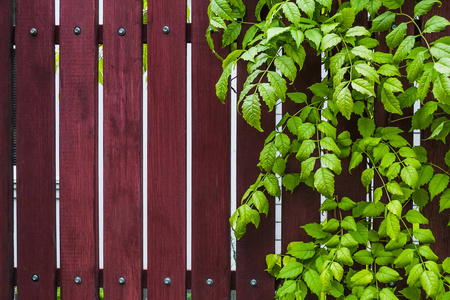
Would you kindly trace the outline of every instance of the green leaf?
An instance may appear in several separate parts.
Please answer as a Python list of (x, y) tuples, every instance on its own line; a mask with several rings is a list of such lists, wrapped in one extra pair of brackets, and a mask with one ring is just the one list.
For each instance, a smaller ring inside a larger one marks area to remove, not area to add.
[(362, 46), (353, 47), (355, 48), (351, 49), (351, 53), (362, 58), (366, 60), (371, 60), (373, 57), (373, 52), (366, 47), (361, 45)]
[(412, 223), (424, 224), (428, 224), (428, 219), (422, 215), (419, 211), (411, 209), (412, 210), (409, 210), (405, 216), (408, 222)]
[(336, 155), (340, 155), (340, 150), (335, 141), (330, 137), (325, 137), (320, 140), (320, 146), (324, 149), (329, 151), (333, 151)]
[(308, 269), (304, 274), (303, 278), (305, 282), (311, 291), (317, 295), (319, 295), (322, 291), (322, 286), (319, 274), (316, 270), (312, 269)]
[(306, 57), (306, 53), (303, 47), (304, 46), (298, 45), (296, 47), (289, 44), (285, 44), (283, 48), (284, 48), (285, 51), (287, 56), (291, 57), (294, 61), (294, 62), (298, 64), (300, 71), (303, 67), (303, 65)]
[(402, 268), (407, 266), (410, 264), (414, 257), (415, 250), (413, 249), (404, 249), (396, 259), (395, 258), (394, 264), (396, 268)]
[(300, 180), (304, 182), (308, 179), (315, 166), (315, 162), (317, 159), (317, 157), (311, 157), (306, 160), (301, 162), (301, 167)]
[(368, 79), (370, 80), (378, 83), (379, 81), (379, 76), (376, 71), (373, 67), (367, 64), (363, 63), (359, 63), (354, 65), (355, 70), (360, 74), (364, 76)]
[(280, 99), (285, 100), (287, 88), (286, 84), (286, 80), (281, 77), (277, 72), (273, 71), (269, 71), (267, 74), (267, 77), (272, 87), (274, 87), (277, 94)]
[(248, 96), (244, 99), (242, 106), (243, 117), (247, 122), (247, 123), (261, 132), (263, 131), (261, 127), (260, 118), (261, 120), (261, 111), (259, 98), (257, 94), (253, 94)]
[(445, 30), (445, 27), (449, 25), (450, 25), (450, 23), (446, 18), (439, 16), (434, 16), (430, 18), (425, 24), (423, 32), (426, 33), (439, 32)]
[(326, 35), (325, 35), (322, 40), (322, 44), (321, 49), (322, 51), (326, 51), (329, 50), (338, 44), (342, 41), (342, 38), (336, 34), (335, 33), (331, 33)]
[(247, 30), (244, 36), (242, 43), (242, 48), (245, 49), (249, 43), (253, 40), (258, 31), (258, 27), (255, 25), (253, 25)]
[(372, 282), (373, 278), (373, 274), (370, 270), (364, 269), (354, 274), (350, 279), (351, 283), (355, 286), (366, 286), (370, 284)]
[(327, 10), (331, 10), (331, 6), (333, 1), (331, 0), (317, 0), (315, 1), (321, 4), (325, 7), (329, 9)]
[(315, 9), (315, 1), (313, 0), (298, 0), (296, 1), (298, 6), (302, 11), (306, 13), (306, 14), (311, 20), (313, 17), (313, 16)]
[(376, 217), (380, 215), (385, 209), (385, 205), (381, 202), (371, 202), (364, 208), (363, 215), (365, 217)]
[(269, 41), (273, 38), (290, 30), (290, 27), (272, 27), (267, 30), (267, 41)]
[(412, 83), (418, 79), (423, 70), (425, 52), (420, 52), (416, 57), (407, 67), (407, 79)]
[[(253, 203), (260, 213), (264, 213), (267, 216), (269, 208), (269, 204), (267, 199), (264, 193), (260, 191), (255, 191), (252, 195), (251, 199)], [(265, 179), (264, 183), (266, 181)]]
[[(337, 230), (339, 226), (339, 221), (334, 218), (331, 218), (322, 224), (323, 228), (324, 231), (329, 232), (333, 232)], [(334, 205), (330, 204), (326, 206), (332, 206), (336, 207), (337, 205), (335, 201), (330, 199), (325, 199), (327, 200), (323, 203), (325, 204), (325, 202), (332, 203), (334, 203)]]
[(315, 223), (310, 223), (299, 227), (304, 229), (308, 235), (309, 235), (314, 238), (319, 239), (325, 238), (327, 236), (327, 232), (324, 232), (322, 228), (322, 225)]
[(392, 240), (397, 241), (400, 231), (400, 227), (399, 218), (395, 215), (392, 213), (388, 213), (386, 217), (386, 226), (387, 234)]
[(429, 91), (430, 85), (432, 78), (432, 74), (431, 69), (426, 69), (423, 73), (419, 80), (419, 84), (417, 92), (417, 96), (419, 100), (423, 101), (426, 97), (427, 96)]
[(290, 148), (290, 139), (286, 134), (282, 133), (279, 133), (275, 138), (275, 144), (278, 150), (283, 156), (287, 154)]
[(380, 300), (398, 300), (398, 296), (397, 298), (394, 293), (393, 293), (391, 289), (387, 288), (383, 288), (379, 294)]
[(399, 8), (403, 5), (404, 1), (405, 0), (383, 0), (383, 5), (389, 9), (395, 9)]
[(388, 78), (383, 84), (383, 88), (390, 92), (394, 93), (397, 92), (403, 92), (403, 87), (401, 81), (396, 78)]
[[(281, 193), (279, 185), (278, 178), (273, 174), (267, 174), (267, 175), (263, 182), (264, 186), (269, 194), (272, 196), (277, 197), (279, 197)], [(262, 213), (265, 213), (267, 216), (268, 211), (268, 207), (267, 205), (267, 210), (261, 211), (257, 206), (258, 210)]]
[(355, 10), (355, 12), (359, 12), (364, 9), (368, 5), (369, 1), (370, 0), (350, 0), (351, 7), (352, 6)]
[(356, 79), (354, 79), (351, 83), (352, 87), (359, 92), (366, 95), (370, 96), (375, 94), (373, 87), (373, 84), (369, 83), (367, 80), (360, 78)]
[(450, 189), (448, 189), (444, 191), (440, 198), (440, 208), (439, 212), (441, 212), (446, 209), (450, 208)]
[(435, 242), (435, 239), (430, 229), (415, 229), (413, 233), (414, 237), (420, 242), (426, 244)]
[(381, 75), (392, 77), (390, 76), (396, 76), (400, 77), (401, 75), (398, 69), (399, 68), (395, 66), (390, 64), (383, 64), (378, 70), (377, 72)]
[(351, 255), (351, 253), (349, 249), (345, 247), (340, 247), (336, 252), (336, 260), (341, 263), (345, 265), (351, 266), (353, 265), (353, 261)]
[(398, 182), (394, 181), (391, 181), (386, 184), (386, 186), (387, 190), (394, 195), (396, 195), (403, 196), (404, 194), (402, 189)]
[(383, 283), (388, 283), (397, 281), (402, 279), (397, 271), (385, 266), (381, 266), (377, 271), (375, 276), (377, 280)]
[(374, 133), (375, 129), (375, 123), (373, 119), (365, 118), (366, 117), (362, 117), (358, 119), (358, 130), (363, 137), (364, 138), (369, 137)]
[(334, 194), (334, 175), (328, 168), (322, 167), (315, 172), (314, 177), (314, 186), (317, 190), (317, 191), (323, 195), (328, 198), (332, 198)]
[(333, 275), (336, 280), (336, 281), (340, 282), (342, 280), (344, 272), (342, 265), (337, 262), (332, 262), (329, 267)]
[(231, 74), (232, 64), (229, 64), (225, 70), (224, 70), (215, 86), (216, 90), (216, 94), (220, 101), (223, 103), (225, 102), (225, 99), (228, 93), (228, 78), (229, 78)]
[(395, 20), (395, 15), (396, 14), (391, 11), (386, 11), (386, 12), (382, 14), (375, 18), (372, 22), (372, 26), (371, 31), (374, 32), (380, 32), (388, 30), (391, 26)]
[(429, 101), (424, 104), (413, 116), (412, 121), (412, 129), (426, 129), (432, 122), (434, 117), (433, 115), (435, 111), (436, 111), (438, 107), (437, 103), (433, 101)]
[(423, 0), (421, 1), (415, 5), (414, 10), (414, 15), (416, 16), (420, 16), (424, 15), (429, 12), (434, 4), (435, 3), (441, 1), (435, 0)]
[(444, 191), (447, 187), (449, 183), (449, 176), (445, 174), (436, 174), (431, 180), (429, 184), (430, 200), (433, 200), (434, 197)]
[(450, 58), (446, 57), (445, 57), (441, 59), (436, 63), (434, 65), (434, 69), (440, 73), (447, 76), (450, 75)]
[(258, 165), (263, 168), (266, 172), (270, 172), (272, 169), (275, 161), (277, 148), (273, 142), (266, 144), (261, 152), (259, 157), (260, 161)]
[(302, 273), (303, 269), (303, 264), (302, 264), (299, 262), (293, 261), (295, 262), (291, 262), (284, 266), (280, 271), (277, 277), (278, 278), (295, 278), (299, 276)]
[(381, 92), (381, 99), (380, 99), (384, 106), (385, 110), (391, 113), (395, 113), (400, 115), (404, 114), (403, 113), (401, 109), (400, 104), (398, 100), (393, 93), (389, 91), (382, 87)]
[(400, 44), (395, 53), (393, 59), (395, 63), (398, 63), (408, 56), (408, 55), (414, 46), (415, 42), (415, 37), (413, 36), (407, 36)]
[[(363, 26), (355, 26), (353, 27), (348, 29), (348, 30), (346, 33), (346, 37), (350, 37), (365, 36), (370, 36), (370, 32)], [(362, 1), (360, 0), (356, 0), (357, 2), (362, 3)]]
[(349, 166), (349, 172), (351, 173), (350, 171), (355, 168), (361, 163), (363, 159), (363, 155), (359, 152), (353, 152), (351, 158)]
[(297, 288), (297, 281), (295, 280), (285, 280), (282, 285), (282, 286), (279, 287), (276, 294), (276, 297), (283, 297), (284, 295), (293, 293)]
[(299, 161), (303, 161), (309, 158), (316, 148), (315, 142), (313, 140), (309, 140), (309, 139), (303, 141), (296, 155), (296, 157)]
[(363, 265), (368, 265), (372, 264), (374, 260), (370, 251), (363, 249), (365, 250), (361, 250), (354, 253), (353, 257), (356, 262)]
[(327, 154), (325, 154), (320, 157), (322, 165), (323, 165), (328, 168), (335, 172), (335, 173), (339, 175), (340, 174), (342, 170), (341, 166), (341, 162), (335, 154), (329, 153)]
[(295, 67), (293, 59), (290, 57), (286, 56), (282, 55), (284, 56), (277, 56), (274, 61), (275, 67), (285, 76), (289, 79), (289, 80), (294, 81), (297, 73), (297, 68)]
[(283, 12), (288, 20), (296, 25), (298, 25), (299, 19), (300, 21), (301, 15), (298, 6), (296, 5), (292, 2), (285, 2), (282, 7), (283, 11)]
[(401, 218), (402, 212), (402, 204), (397, 200), (393, 200), (389, 202), (386, 207), (388, 210), (389, 211), (395, 215), (399, 218)]
[(416, 187), (419, 181), (419, 176), (417, 171), (414, 167), (410, 166), (409, 166), (402, 168), (401, 174), (400, 174), (403, 181), (411, 187), (414, 188)]
[(308, 243), (300, 242), (292, 242), (288, 245), (288, 249), (287, 254), (291, 255), (296, 258), (304, 260), (313, 257), (315, 253), (315, 247), (313, 243), (312, 242)]
[(438, 256), (434, 253), (428, 245), (421, 245), (418, 250), (419, 250), (420, 255), (431, 261), (436, 261), (438, 260)]
[(372, 182), (374, 175), (374, 169), (372, 168), (368, 169), (366, 169), (362, 172), (361, 177), (361, 183), (362, 183), (364, 187), (368, 188), (369, 186)]
[(356, 206), (356, 203), (347, 197), (343, 197), (339, 203), (338, 202), (338, 207), (343, 210), (346, 211), (351, 209)]
[(398, 46), (403, 40), (407, 32), (407, 24), (405, 23), (401, 23), (392, 31), (386, 36), (386, 43), (389, 48), (392, 49)]
[(267, 83), (262, 83), (258, 85), (258, 91), (263, 100), (269, 108), (269, 112), (271, 112), (272, 111), (276, 104), (277, 98), (275, 89), (269, 84)]
[(435, 45), (431, 47), (430, 52), (435, 58), (440, 59), (446, 57), (450, 57), (450, 45), (442, 43), (436, 43)]
[(317, 50), (318, 50), (320, 45), (322, 42), (322, 35), (320, 29), (316, 28), (312, 29), (310, 29), (306, 31), (305, 32), (305, 36), (309, 41), (313, 43), (315, 47), (312, 48), (314, 48)]
[(285, 174), (282, 179), (282, 183), (286, 190), (293, 192), (293, 191), (300, 183), (300, 176), (297, 174)]
[(353, 231), (357, 231), (357, 226), (355, 221), (353, 217), (352, 216), (348, 216), (344, 218), (341, 223), (341, 227), (346, 230)]
[(433, 297), (438, 294), (439, 290), (439, 277), (435, 272), (429, 271), (425, 271), (421, 274), (420, 278), (420, 282), (428, 297)]
[(410, 286), (414, 286), (421, 277), (421, 276), (424, 271), (421, 263), (419, 263), (414, 266), (411, 269), (408, 276), (407, 283)]
[(226, 0), (212, 0), (211, 3), (211, 10), (217, 15), (223, 19), (231, 21), (234, 20), (233, 13), (231, 8)]
[(222, 47), (224, 47), (231, 44), (232, 43), (236, 40), (240, 33), (242, 28), (241, 23), (235, 22), (231, 22), (226, 28), (224, 31), (222, 38)]
[(348, 86), (346, 86), (346, 87), (340, 90), (334, 98), (334, 99), (339, 110), (342, 114), (342, 115), (348, 119), (350, 119), (351, 114), (353, 111), (353, 105), (354, 105), (350, 90), (349, 91)]

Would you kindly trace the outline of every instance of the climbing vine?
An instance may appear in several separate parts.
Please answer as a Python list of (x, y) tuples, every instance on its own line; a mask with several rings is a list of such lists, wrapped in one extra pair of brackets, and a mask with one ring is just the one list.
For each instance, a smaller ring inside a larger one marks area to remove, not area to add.
[[(429, 133), (421, 138), (446, 142), (450, 129), (450, 37), (435, 38), (435, 33), (443, 31), (450, 22), (441, 16), (429, 16), (430, 9), (443, 4), (436, 0), (413, 1), (415, 11), (410, 15), (402, 10), (405, 0), (352, 0), (348, 1), (318, 0), (260, 0), (253, 11), (248, 11), (242, 0), (211, 0), (208, 12), (210, 23), (206, 36), (211, 49), (222, 61), (223, 72), (216, 85), (217, 97), (224, 102), (233, 68), (239, 63), (246, 64), (248, 73), (238, 96), (238, 106), (243, 118), (255, 129), (261, 131), (261, 113), (271, 113), (280, 102), (296, 103), (298, 110), (284, 115), (274, 131), (268, 133), (259, 158), (260, 175), (243, 196), (241, 204), (229, 220), (237, 238), (243, 237), (250, 222), (258, 227), (261, 214), (268, 214), (270, 196), (279, 197), (282, 189), (293, 192), (299, 185), (307, 185), (326, 199), (320, 207), (321, 212), (330, 212), (322, 224), (312, 223), (302, 226), (313, 242), (299, 241), (289, 243), (286, 254), (267, 254), (267, 272), (282, 280), (275, 297), (279, 299), (303, 299), (309, 294), (315, 294), (321, 299), (331, 298), (342, 299), (421, 299), (423, 294), (433, 299), (450, 299), (450, 257), (440, 261), (429, 245), (435, 242), (433, 232), (423, 226), (430, 222), (421, 211), (432, 199), (439, 199), (440, 211), (450, 208), (450, 150), (445, 155), (445, 166), (438, 166), (429, 161), (425, 147), (411, 145), (394, 121), (383, 127), (377, 126), (374, 119), (375, 106), (382, 106), (392, 121), (410, 118), (410, 129)], [(309, 86), (307, 91), (288, 92), (288, 85), (302, 75), (303, 64), (309, 55), (321, 56), (327, 75), (324, 79)], [(362, 167), (361, 183), (367, 190), (370, 201), (335, 195), (335, 178), (352, 172)], [(218, 31), (221, 37), (223, 47), (232, 45), (233, 52), (222, 59), (215, 51), (213, 38), (218, 36)], [(355, 121), (359, 134), (354, 136), (337, 125), (344, 119)], [(384, 32), (387, 51), (380, 51), (374, 35)], [(354, 19), (361, 19), (370, 18), (370, 26), (357, 25)], [(418, 101), (421, 107), (410, 117), (407, 112)], [(290, 170), (298, 166), (296, 171), (287, 173), (286, 166), (296, 159)], [(405, 286), (398, 288), (393, 283), (402, 280)], [(349, 160), (348, 168), (343, 169), (342, 160)], [(254, 16), (255, 22), (245, 21), (248, 15)]]

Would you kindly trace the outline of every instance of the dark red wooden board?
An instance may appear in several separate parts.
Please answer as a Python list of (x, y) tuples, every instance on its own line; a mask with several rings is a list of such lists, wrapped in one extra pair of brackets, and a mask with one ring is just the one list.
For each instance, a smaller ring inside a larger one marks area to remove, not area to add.
[[(149, 1), (148, 32), (148, 108), (149, 121), (148, 128), (148, 259), (148, 274), (147, 283), (149, 294), (153, 299), (184, 299), (186, 295), (185, 275), (186, 271), (186, 93), (186, 2), (180, 1)], [(164, 284), (164, 278), (170, 278), (171, 285)], [(164, 25), (170, 29), (168, 33), (163, 32)]]
[[(64, 300), (77, 299), (98, 299), (98, 220), (97, 146), (98, 136), (97, 120), (98, 82), (98, 43), (97, 38), (98, 16), (98, 4), (95, 0), (85, 1), (68, 0), (61, 3), (60, 47), (59, 51), (60, 55), (59, 65), (60, 69), (60, 208), (61, 272), (61, 293)], [(75, 27), (79, 27), (82, 32), (78, 35), (74, 34)], [(81, 278), (81, 284), (74, 283), (77, 276)]]
[[(54, 2), (49, 0), (16, 0), (16, 56), (17, 134), (17, 161), (18, 233), (18, 277), (17, 282), (19, 293), (19, 299), (56, 299), (55, 279), (56, 263), (56, 238), (55, 234), (56, 220), (55, 155), (55, 65), (54, 42)], [(37, 35), (33, 36), (29, 33), (31, 28), (37, 28)], [(31, 278), (34, 273), (39, 276), (38, 282), (33, 282)]]
[[(308, 241), (311, 239), (302, 228), (298, 227), (308, 223), (315, 222), (320, 223), (319, 206), (320, 208), (320, 195), (309, 187), (302, 183), (295, 189), (293, 193), (286, 191), (283, 186), (282, 199), (282, 253), (286, 253), (286, 248), (289, 243), (295, 241)], [(307, 56), (302, 70), (298, 73), (296, 82), (294, 83), (296, 91), (306, 93), (310, 100), (311, 94), (306, 88), (315, 83), (320, 82), (321, 78), (320, 57), (316, 57), (316, 51), (306, 45), (304, 45)], [(286, 173), (300, 173), (300, 163), (293, 165), (295, 157), (291, 157), (286, 168)], [(283, 114), (287, 112), (294, 114), (299, 110), (298, 105), (294, 105), (287, 100), (283, 107)]]
[[(269, 212), (268, 216), (262, 215), (260, 223), (257, 229), (251, 224), (247, 226), (247, 232), (236, 244), (236, 300), (242, 300), (257, 299), (259, 300), (268, 299), (273, 299), (275, 284), (274, 278), (264, 271), (267, 267), (265, 261), (266, 254), (275, 253), (275, 199), (269, 196)], [(257, 166), (259, 162), (259, 154), (263, 147), (265, 138), (271, 131), (275, 129), (275, 111), (268, 113), (268, 107), (262, 104), (262, 127), (265, 133), (261, 133), (247, 124), (240, 114), (237, 117), (237, 135), (236, 190), (237, 194), (236, 205), (239, 206), (243, 195), (250, 185), (254, 183), (260, 172)], [(238, 63), (237, 73), (238, 87), (238, 98), (244, 82), (248, 75), (246, 63)], [(252, 12), (258, 1), (251, 0), (246, 2), (247, 11)], [(250, 13), (246, 15), (245, 21), (250, 22), (256, 22), (254, 15)], [(257, 285), (253, 287), (250, 283), (252, 279), (256, 279)], [(247, 25), (244, 30), (248, 29)]]
[(3, 278), (0, 282), (0, 299), (13, 299), (13, 204), (13, 176), (12, 143), (13, 130), (12, 121), (12, 51), (13, 17), (12, 1), (4, 1), (0, 16), (0, 42), (0, 82), (0, 183), (0, 272)]
[[(424, 225), (424, 228), (430, 228), (432, 231), (436, 241), (436, 243), (431, 245), (433, 250), (439, 258), (439, 262), (442, 262), (446, 257), (450, 256), (450, 249), (449, 228), (447, 225), (449, 221), (449, 217), (448, 210), (445, 210), (441, 213), (439, 213), (439, 205), (440, 195), (438, 195), (424, 208), (423, 213), (428, 219), (430, 221), (428, 225)], [(428, 155), (428, 161), (448, 171), (448, 166), (445, 164), (444, 157), (449, 149), (450, 138), (448, 135), (445, 144), (440, 141), (430, 140), (423, 140), (430, 136), (431, 132), (427, 130), (427, 131), (421, 133), (421, 145), (426, 148)], [(436, 4), (433, 8), (422, 20), (422, 29), (428, 19), (437, 14), (450, 20), (450, 3), (447, 1), (442, 1), (442, 7)], [(429, 43), (441, 37), (448, 36), (450, 35), (450, 28), (447, 26), (446, 30), (440, 33), (426, 34), (427, 39)], [(435, 168), (435, 173), (443, 173)], [(424, 40), (421, 44), (425, 46)]]
[[(214, 87), (222, 72), (221, 63), (211, 52), (205, 38), (205, 32), (208, 27), (208, 17), (206, 13), (209, 0), (192, 0), (192, 7), (192, 128), (192, 299), (196, 300), (213, 299), (217, 300), (230, 299), (230, 228), (228, 220), (230, 216), (230, 129), (229, 106), (228, 99), (226, 105), (221, 104), (216, 96)], [(205, 283), (208, 278), (213, 280), (211, 287)], [(218, 40), (218, 35), (213, 34), (214, 38)], [(226, 55), (224, 50), (221, 55)]]
[[(141, 1), (110, 1), (104, 7), (103, 53), (104, 61), (104, 210), (104, 291), (105, 299), (141, 299), (142, 295), (141, 276), (143, 250), (142, 241), (142, 110), (142, 47), (141, 38), (143, 9)], [(124, 36), (118, 34), (120, 27), (126, 31)], [(119, 284), (119, 278), (125, 278), (125, 284)]]

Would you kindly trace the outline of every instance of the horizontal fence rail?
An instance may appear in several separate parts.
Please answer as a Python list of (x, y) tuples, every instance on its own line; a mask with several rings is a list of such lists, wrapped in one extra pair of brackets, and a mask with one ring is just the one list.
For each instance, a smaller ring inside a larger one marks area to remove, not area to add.
[[(99, 0), (60, 0), (60, 25), (55, 23), (55, 0), (16, 0), (4, 1), (0, 13), (0, 154), (0, 299), (39, 300), (56, 300), (58, 289), (62, 300), (98, 299), (101, 287), (107, 300), (143, 299), (146, 289), (148, 299), (185, 299), (188, 292), (195, 300), (246, 299), (272, 300), (279, 282), (265, 272), (267, 253), (285, 252), (289, 242), (310, 239), (299, 226), (312, 222), (321, 223), (319, 211), (322, 199), (308, 187), (302, 185), (292, 193), (282, 190), (281, 199), (270, 199), (269, 215), (261, 220), (258, 230), (250, 226), (242, 240), (235, 241), (229, 225), (230, 213), (259, 174), (258, 157), (266, 137), (252, 128), (239, 116), (235, 119), (235, 103), (247, 73), (245, 66), (238, 64), (233, 75), (237, 88), (229, 95), (225, 105), (216, 98), (215, 84), (222, 72), (222, 64), (211, 52), (205, 38), (208, 22), (207, 10), (210, 0), (191, 0), (192, 24), (186, 21), (186, 1), (149, 1), (147, 21), (144, 25), (142, 1), (104, 1), (103, 24), (99, 24)], [(423, 214), (442, 223), (432, 231), (436, 233), (435, 253), (441, 256), (447, 256), (450, 242), (446, 227), (448, 216), (435, 214), (439, 205), (436, 200)], [(290, 89), (310, 93), (306, 88), (323, 77), (320, 56), (305, 61), (304, 69)], [(354, 169), (351, 176), (336, 178), (336, 193), (359, 199), (366, 199), (366, 188), (356, 184), (365, 166)], [(297, 113), (287, 102), (279, 107), (277, 114), (262, 116), (262, 127), (269, 133), (284, 113)], [(421, 144), (427, 149), (433, 162), (440, 166), (447, 149), (430, 141)], [(358, 137), (356, 120), (338, 120), (342, 129)], [(381, 106), (375, 108), (375, 122), (380, 126), (387, 126), (388, 118)], [(376, 50), (388, 52), (384, 36), (376, 35), (379, 45)], [(245, 3), (251, 12), (258, 0), (250, 0)], [(17, 200), (14, 195), (14, 169), (17, 174)], [(365, 17), (354, 22), (367, 27), (369, 21)], [(412, 143), (416, 133), (405, 133), (404, 137)], [(225, 58), (231, 49), (216, 47)], [(243, 21), (255, 22), (255, 16), (247, 15)], [(414, 4), (405, 4), (403, 9), (412, 11)], [(348, 169), (349, 160), (343, 160), (341, 168)], [(232, 255), (236, 265), (235, 270), (230, 262)], [(305, 46), (307, 54), (316, 51)]]

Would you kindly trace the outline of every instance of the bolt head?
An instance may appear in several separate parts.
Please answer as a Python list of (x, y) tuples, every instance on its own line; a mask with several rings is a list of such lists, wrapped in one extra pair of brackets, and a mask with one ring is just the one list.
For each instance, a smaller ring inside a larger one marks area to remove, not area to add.
[(31, 28), (30, 31), (30, 33), (32, 36), (36, 36), (37, 34), (37, 29), (35, 28)]
[(213, 279), (209, 278), (206, 280), (206, 284), (209, 286), (212, 286), (214, 282), (213, 283)]
[(164, 277), (164, 284), (169, 286), (170, 284), (171, 286), (171, 282), (172, 282), (170, 277), (166, 277), (165, 279)]
[(170, 27), (168, 26), (164, 26), (162, 30), (164, 34), (168, 34), (170, 31)]
[(31, 276), (31, 280), (34, 282), (38, 282), (39, 281), (39, 277), (38, 274), (34, 274)]
[(398, 26), (396, 24), (392, 24), (391, 28), (394, 29)]
[(75, 33), (73, 34), (79, 35), (81, 32), (81, 28), (78, 26), (76, 26), (73, 31)]
[(76, 276), (74, 280), (75, 283), (79, 285), (80, 284), (82, 283), (82, 280), (80, 276)]
[(124, 28), (120, 27), (118, 30), (118, 35), (120, 36), (124, 36), (126, 34), (126, 30)]
[(119, 284), (123, 285), (127, 282), (126, 281), (124, 277), (120, 277), (118, 280)]
[(257, 280), (255, 279), (251, 279), (250, 281), (250, 285), (254, 287), (257, 286)]

